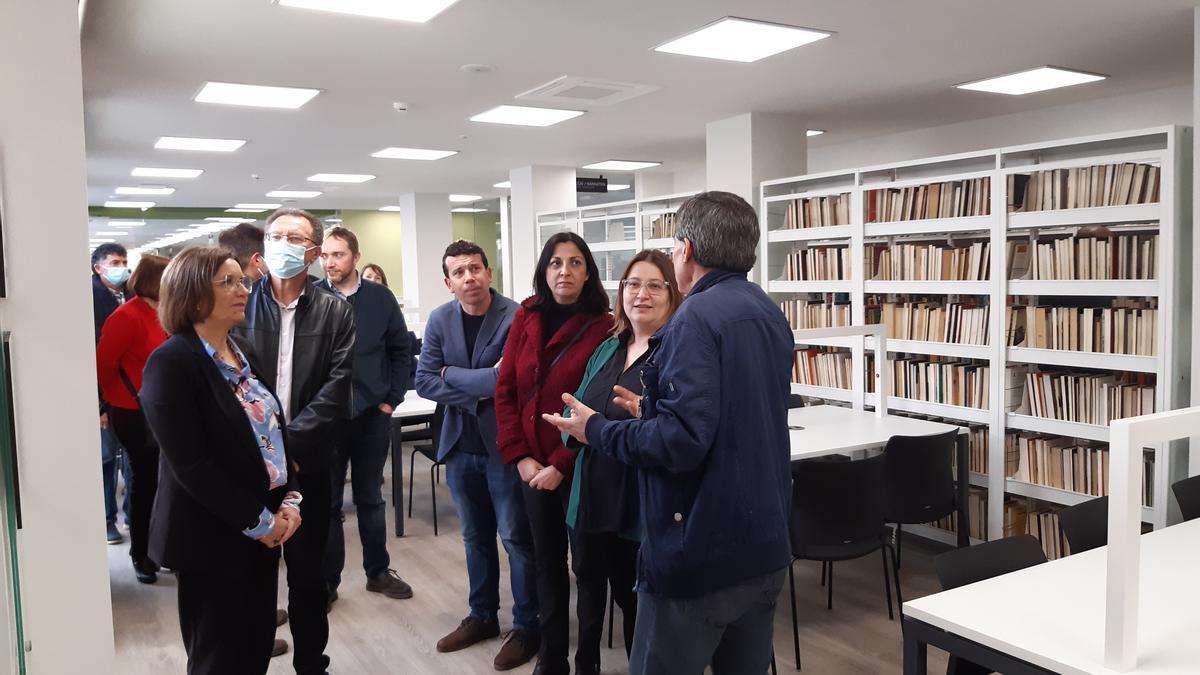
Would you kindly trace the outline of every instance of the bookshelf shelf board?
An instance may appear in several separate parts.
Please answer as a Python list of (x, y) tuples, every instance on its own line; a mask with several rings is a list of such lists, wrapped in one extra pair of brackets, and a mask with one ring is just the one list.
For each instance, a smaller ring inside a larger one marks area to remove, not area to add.
[[(990, 424), (993, 416), (990, 410), (915, 400), (889, 395), (887, 399), (889, 409), (949, 418), (963, 421)], [(865, 402), (870, 405), (874, 405), (877, 397), (869, 392), (865, 397)]]
[(1162, 209), (1159, 203), (1142, 204), (1023, 212), (1008, 213), (1008, 226), (1010, 230), (1017, 229), (1039, 228), (1076, 225), (1154, 221), (1161, 219)]
[(887, 222), (867, 223), (863, 226), (865, 237), (871, 237), (914, 234), (965, 232), (990, 232), (995, 219), (992, 215), (954, 218), (945, 218)]
[(842, 187), (821, 188), (807, 191), (803, 190), (789, 193), (769, 196), (763, 199), (769, 203), (791, 201), (799, 199), (805, 199), (837, 196), (853, 192), (854, 188), (850, 184)]
[(1013, 413), (1008, 413), (1006, 417), (1008, 428), (1028, 431), (1053, 434), (1071, 437), (1108, 442), (1109, 438), (1109, 428), (1105, 426), (1058, 420)]
[(648, 249), (668, 249), (673, 248), (675, 239), (671, 237), (664, 238), (655, 238), (645, 239), (643, 242), (643, 248)]
[(1159, 295), (1159, 284), (1157, 280), (1052, 280), (1048, 281), (1032, 280), (1009, 280), (1007, 284), (1007, 294), (1012, 295), (1077, 296), (1086, 296), (1153, 297)]
[[(1030, 483), (1009, 478), (1005, 480), (1006, 492), (1013, 494), (1049, 502), (1065, 506), (1070, 506), (1099, 498), (1097, 496)], [(1153, 518), (1153, 508), (1149, 506), (1143, 506), (1143, 519), (1151, 523)]]
[(1153, 373), (1157, 371), (1158, 359), (1153, 356), (1141, 356), (1062, 350), (1018, 347), (1007, 347), (1007, 360), (1011, 362), (1062, 366), (1133, 372)]
[(992, 290), (992, 281), (890, 281), (870, 280), (864, 282), (864, 290), (868, 293), (923, 294), (991, 295)]
[(770, 243), (828, 239), (849, 238), (853, 236), (854, 230), (854, 225), (839, 225), (835, 226), (772, 230), (768, 232), (767, 238)]
[(801, 339), (797, 338), (795, 344), (798, 346), (823, 346), (853, 348), (861, 339), (855, 336), (845, 336), (843, 337), (836, 337), (814, 338)]
[(602, 285), (605, 290), (619, 290), (620, 280), (602, 280)]
[(850, 402), (853, 400), (853, 395), (852, 390), (829, 387), (825, 387), (803, 384), (791, 383), (791, 393), (806, 396), (831, 400)]
[[(951, 531), (944, 530), (928, 525), (903, 525), (904, 533), (923, 537), (930, 540), (950, 546), (957, 546), (957, 534)], [(971, 545), (976, 545), (983, 542), (973, 537), (969, 537)]]
[(973, 472), (969, 472), (969, 483), (974, 486), (983, 488), (987, 488), (989, 484), (987, 474), (984, 474), (971, 471)]
[[(927, 355), (938, 355), (985, 360), (990, 360), (992, 356), (991, 346), (983, 345), (960, 344), (926, 341), (887, 339), (886, 344), (888, 352), (909, 353)], [(867, 337), (867, 347), (873, 350), (875, 340)]]
[(636, 240), (621, 240), (615, 241), (587, 242), (590, 249), (594, 252), (629, 251), (638, 251), (638, 245)]
[(849, 293), (852, 289), (852, 283), (848, 281), (771, 281), (768, 285), (768, 291), (772, 293)]

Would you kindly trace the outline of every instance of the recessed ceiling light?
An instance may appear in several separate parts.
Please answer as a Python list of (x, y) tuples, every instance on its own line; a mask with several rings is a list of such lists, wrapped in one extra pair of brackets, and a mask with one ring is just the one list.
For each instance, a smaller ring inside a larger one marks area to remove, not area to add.
[(511, 181), (506, 180), (493, 185), (494, 188), (503, 189), (511, 189)]
[(482, 199), (482, 196), (478, 195), (462, 194), (449, 194), (449, 202), (460, 203), (466, 203), (476, 201)]
[(508, 105), (501, 105), (471, 117), (469, 121), (500, 124), (545, 127), (553, 125), (583, 115), (585, 111), (556, 109), (535, 107)]
[(107, 224), (111, 227), (125, 228), (128, 227), (138, 227), (145, 226), (145, 220), (109, 220)]
[(608, 192), (626, 190), (632, 187), (628, 184), (608, 183), (607, 188)]
[(187, 137), (162, 137), (154, 144), (156, 149), (222, 152), (234, 152), (245, 144), (246, 140), (233, 139), (193, 138)]
[(825, 130), (815, 129), (809, 129), (805, 132), (807, 137), (812, 137), (821, 135), (825, 133)]
[(371, 17), (423, 23), (429, 21), (458, 0), (408, 0), (401, 2), (394, 0), (275, 0), (280, 6), (325, 11)]
[(326, 223), (339, 224), (343, 222), (341, 218), (328, 218), (324, 219)]
[(586, 165), (582, 168), (591, 170), (606, 171), (634, 171), (661, 165), (661, 162), (645, 161), (613, 160), (607, 160), (602, 162)]
[(236, 203), (233, 208), (244, 209), (256, 209), (263, 210), (276, 209), (281, 207), (281, 204), (275, 203)]
[(374, 153), (370, 156), (378, 158), (418, 160), (429, 161), (437, 160), (457, 154), (459, 151), (426, 149), (397, 147), (388, 147)]
[(110, 238), (98, 238), (94, 239), (89, 239), (89, 244), (113, 243), (117, 240)]
[(377, 176), (366, 174), (350, 174), (328, 173), (318, 173), (308, 177), (307, 180), (311, 182), (344, 183), (362, 183), (372, 180)]
[(254, 208), (244, 208), (234, 207), (223, 210), (227, 213), (262, 213), (267, 211), (270, 209)]
[(268, 192), (265, 196), (284, 199), (305, 199), (317, 197), (324, 193), (320, 191), (309, 191), (287, 190), (276, 190)]
[(160, 186), (146, 187), (117, 187), (115, 191), (117, 195), (169, 195), (175, 193), (175, 188)]
[(461, 207), (451, 209), (451, 213), (479, 213), (487, 211), (483, 208)]
[(96, 231), (94, 234), (101, 236), (128, 236), (130, 233), (126, 231)]
[(206, 83), (199, 93), (194, 98), (195, 102), (256, 107), (291, 109), (298, 109), (321, 92), (317, 89), (253, 85), (211, 81)]
[(155, 206), (156, 202), (144, 201), (106, 201), (103, 205), (107, 208), (126, 208), (146, 210)]
[(379, 211), (388, 212), (397, 212), (401, 211), (401, 206), (390, 205), (392, 206), (385, 206), (380, 208)]
[(253, 218), (225, 217), (206, 217), (205, 221), (213, 221), (223, 223), (237, 224), (246, 223), (253, 223), (257, 220)]
[(954, 86), (961, 89), (1015, 95), (1020, 95), (1103, 80), (1109, 76), (1065, 69), (1049, 66), (1045, 66), (1011, 74), (957, 85)]
[(200, 176), (204, 171), (200, 169), (185, 169), (137, 167), (131, 171), (131, 175), (135, 177), (160, 178), (194, 178)]
[(731, 17), (726, 17), (686, 35), (671, 40), (654, 48), (655, 51), (746, 63), (755, 61), (832, 36), (830, 32)]

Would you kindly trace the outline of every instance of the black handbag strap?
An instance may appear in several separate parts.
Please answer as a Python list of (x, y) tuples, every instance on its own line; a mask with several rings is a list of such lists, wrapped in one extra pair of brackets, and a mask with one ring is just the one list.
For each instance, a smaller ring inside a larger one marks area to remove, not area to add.
[(546, 376), (579, 339), (585, 334), (592, 324), (596, 322), (599, 318), (592, 318), (584, 324), (581, 328), (567, 343), (557, 354), (538, 379), (522, 404), (522, 408), (530, 402), (538, 393)]

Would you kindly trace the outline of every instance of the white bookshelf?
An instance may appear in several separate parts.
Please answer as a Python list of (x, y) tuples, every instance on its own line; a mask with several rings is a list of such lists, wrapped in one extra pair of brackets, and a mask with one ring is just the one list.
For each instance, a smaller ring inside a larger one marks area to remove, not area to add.
[[(830, 298), (849, 303), (852, 324), (865, 323), (867, 295), (931, 297), (978, 296), (989, 306), (988, 345), (977, 345), (888, 339), (889, 354), (934, 355), (967, 359), (989, 367), (988, 409), (972, 408), (888, 396), (888, 409), (988, 425), (988, 473), (972, 475), (972, 484), (988, 489), (988, 536), (1000, 537), (1006, 496), (1068, 506), (1093, 497), (1005, 478), (1005, 431), (1023, 431), (1108, 442), (1108, 427), (1042, 418), (1010, 411), (1019, 401), (1008, 401), (1009, 368), (1086, 369), (1154, 375), (1156, 411), (1187, 406), (1190, 366), (1191, 212), (1190, 205), (1192, 129), (1173, 126), (1023, 145), (766, 181), (760, 185), (760, 267), (764, 288), (776, 301)], [(1064, 298), (1063, 303), (1101, 298), (1152, 298), (1157, 300), (1154, 357), (1006, 346), (1005, 309), (1017, 296), (1028, 297), (1032, 305), (1042, 298)], [(1158, 232), (1155, 273), (1150, 280), (1050, 281), (1007, 278), (1007, 243), (1010, 239), (1072, 234), (1082, 225), (1120, 226), (1120, 232)], [(1159, 168), (1159, 201), (1151, 203), (1008, 213), (1008, 178), (1011, 174), (1125, 163), (1150, 164)], [(943, 244), (969, 240), (990, 242), (989, 281), (880, 281), (866, 278), (865, 247), (914, 241)], [(980, 194), (990, 209), (988, 214), (866, 223), (870, 191), (985, 178), (989, 181), (988, 191)], [(850, 274), (839, 281), (805, 281), (784, 279), (784, 256), (811, 246), (849, 246)], [(1153, 504), (1143, 508), (1143, 519), (1157, 528), (1167, 525), (1169, 483), (1186, 476), (1186, 457), (1166, 444), (1154, 448)], [(849, 222), (826, 227), (783, 228), (789, 204), (794, 200), (843, 195), (850, 200)], [(854, 400), (854, 392), (810, 385), (793, 385), (793, 393), (844, 402)], [(864, 367), (868, 345), (812, 340), (803, 344), (848, 349), (854, 368)], [(921, 532), (948, 542), (950, 534), (924, 527)], [(870, 406), (875, 396), (868, 393), (862, 399)]]

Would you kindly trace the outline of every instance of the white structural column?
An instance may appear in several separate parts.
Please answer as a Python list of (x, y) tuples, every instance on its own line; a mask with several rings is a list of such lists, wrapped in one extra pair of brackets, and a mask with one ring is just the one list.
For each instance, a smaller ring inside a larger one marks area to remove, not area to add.
[(451, 207), (446, 193), (409, 193), (401, 195), (399, 201), (401, 221), (402, 243), (401, 249), (405, 303), (405, 314), (418, 310), (422, 323), (435, 308), (451, 298), (444, 284), (444, 275), (441, 268), (443, 253), (451, 241), (452, 234)]
[(667, 195), (674, 193), (674, 174), (669, 172), (663, 172), (647, 170), (643, 170), (635, 173), (634, 182), (635, 199), (642, 200)]
[[(1195, 8), (1193, 17), (1194, 55), (1193, 84), (1193, 128), (1200, 129), (1200, 8)], [(1200, 182), (1200, 151), (1193, 150), (1192, 184), (1191, 188), (1192, 224), (1200, 223)], [(1200, 404), (1200, 353), (1191, 353), (1190, 405)], [(1200, 475), (1200, 437), (1190, 439), (1188, 476)], [(1200, 336), (1200, 308), (1193, 308), (1191, 312), (1192, 321), (1191, 334), (1193, 345)], [(1192, 276), (1192, 285), (1191, 302), (1197, 302), (1196, 298), (1200, 297), (1200, 274), (1194, 270)], [(1200, 261), (1200, 237), (1193, 234), (1192, 239), (1193, 262)]]
[[(87, 200), (80, 43), (77, 2), (32, 2), (0, 2), (0, 102), (0, 196), (2, 200), (7, 297), (0, 301), (0, 324), (11, 333), (13, 387), (23, 525), (15, 540), (20, 567), (27, 673), (112, 673), (114, 653), (107, 555), (102, 533), (104, 524), (90, 280), (87, 252)], [(9, 673), (16, 650), (0, 653), (0, 670)], [(45, 255), (56, 258), (57, 274), (45, 274)], [(10, 607), (0, 619), (0, 631), (11, 632)], [(6, 587), (2, 597), (12, 602)]]
[(512, 279), (513, 299), (519, 301), (532, 294), (532, 276), (540, 250), (540, 242), (536, 220), (537, 212), (572, 209), (576, 206), (575, 169), (570, 167), (529, 166), (510, 170), (512, 215), (508, 240), (511, 247), (512, 268), (505, 271), (506, 277)]

